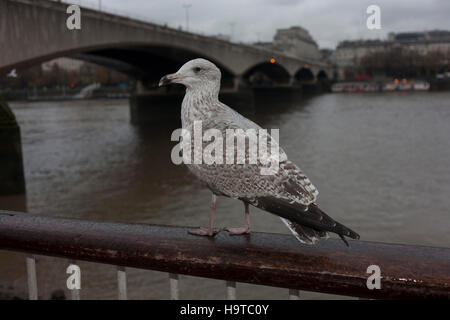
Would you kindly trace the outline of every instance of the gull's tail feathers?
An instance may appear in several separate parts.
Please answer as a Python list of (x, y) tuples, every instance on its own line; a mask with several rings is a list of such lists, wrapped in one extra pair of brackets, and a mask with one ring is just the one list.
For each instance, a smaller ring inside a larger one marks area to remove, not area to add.
[(349, 245), (345, 237), (356, 239), (360, 238), (359, 234), (347, 227), (331, 218), (314, 203), (312, 203), (306, 207), (297, 203), (290, 202), (284, 199), (273, 197), (259, 197), (249, 202), (257, 207), (279, 216), (300, 242), (310, 244), (316, 243), (319, 239), (327, 237), (327, 232), (336, 233), (348, 247)]
[(321, 239), (326, 239), (329, 237), (327, 231), (319, 231), (296, 223), (288, 220), (284, 218), (280, 218), (287, 227), (296, 238), (299, 241), (304, 244), (313, 245), (317, 243)]

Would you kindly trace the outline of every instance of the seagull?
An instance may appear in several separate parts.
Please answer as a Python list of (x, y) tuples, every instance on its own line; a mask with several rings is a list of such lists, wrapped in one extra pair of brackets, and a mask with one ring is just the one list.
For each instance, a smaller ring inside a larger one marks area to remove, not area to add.
[[(245, 235), (250, 233), (250, 205), (279, 216), (293, 234), (303, 244), (314, 244), (323, 238), (328, 238), (328, 232), (336, 233), (348, 247), (347, 237), (358, 240), (360, 235), (334, 220), (318, 207), (317, 203), (318, 191), (297, 165), (290, 161), (282, 148), (278, 146), (279, 150), (279, 158), (278, 169), (272, 174), (262, 174), (261, 168), (268, 165), (259, 162), (255, 164), (245, 163), (241, 164), (211, 163), (194, 163), (186, 164), (189, 170), (212, 191), (211, 207), (208, 227), (189, 230), (190, 234), (202, 236), (214, 236), (220, 231), (214, 227), (214, 217), (216, 209), (217, 196), (223, 196), (240, 200), (244, 205), (245, 227), (226, 227), (230, 235)], [(163, 76), (159, 83), (159, 87), (176, 83), (186, 86), (186, 91), (181, 108), (181, 116), (182, 128), (192, 133), (194, 129), (195, 122), (201, 121), (203, 130), (212, 129), (218, 130), (225, 136), (227, 129), (253, 129), (257, 132), (264, 132), (262, 128), (221, 102), (218, 97), (220, 89), (221, 73), (218, 67), (206, 59), (199, 58), (187, 62), (175, 73)], [(244, 144), (245, 150), (248, 151), (248, 145)], [(269, 143), (276, 143), (273, 138)], [(239, 145), (233, 151), (237, 152)]]
[(16, 69), (12, 69), (14, 70), (10, 70), (12, 71), (6, 75), (8, 76), (6, 77), (17, 78), (18, 75), (17, 74)]

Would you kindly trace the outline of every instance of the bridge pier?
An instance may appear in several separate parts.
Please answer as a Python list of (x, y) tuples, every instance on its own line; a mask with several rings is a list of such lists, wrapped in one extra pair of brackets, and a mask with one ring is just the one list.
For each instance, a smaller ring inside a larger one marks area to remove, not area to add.
[(136, 90), (137, 94), (144, 94), (148, 93), (148, 91), (145, 87), (142, 81), (141, 80), (137, 80), (136, 83)]
[(240, 91), (239, 90), (240, 85), (241, 87), (242, 81), (242, 76), (238, 75), (240, 76), (235, 76), (233, 80), (233, 90), (236, 92)]
[(293, 87), (295, 82), (295, 75), (290, 75), (289, 80), (289, 86)]
[(183, 95), (179, 93), (160, 93), (157, 92), (153, 93), (148, 93), (140, 94), (138, 93), (131, 96), (129, 101), (130, 113), (130, 119), (133, 124), (140, 124), (163, 125), (173, 127), (173, 129), (181, 126), (180, 117), (180, 108), (183, 97)]
[(274, 107), (281, 102), (284, 103), (289, 103), (295, 101), (296, 99), (300, 99), (302, 92), (301, 87), (295, 86), (289, 86), (283, 85), (285, 86), (261, 87), (255, 87), (253, 88), (255, 103), (258, 107), (268, 106), (272, 106)]
[(324, 87), (323, 89), (317, 81), (311, 82), (307, 81), (309, 82), (302, 82), (301, 85), (302, 90), (301, 88), (302, 93), (307, 94), (314, 94), (326, 91)]
[(20, 128), (11, 110), (6, 102), (0, 96), (0, 196), (7, 195), (25, 194), (25, 181), (24, 174)]

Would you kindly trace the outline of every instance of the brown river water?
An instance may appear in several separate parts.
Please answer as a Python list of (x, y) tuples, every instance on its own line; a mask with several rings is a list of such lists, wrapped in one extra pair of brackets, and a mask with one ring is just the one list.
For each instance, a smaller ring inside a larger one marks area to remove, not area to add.
[[(325, 94), (288, 102), (274, 102), (256, 105), (257, 112), (251, 118), (266, 128), (280, 128), (280, 143), (291, 159), (299, 165), (319, 190), (319, 205), (331, 216), (358, 232), (363, 240), (450, 247), (450, 93), (428, 93), (357, 94)], [(210, 192), (193, 179), (185, 167), (172, 164), (169, 153), (175, 143), (169, 140), (173, 124), (145, 125), (131, 125), (127, 100), (93, 100), (83, 101), (10, 103), (21, 127), (27, 192), (26, 196), (0, 199), (0, 209), (26, 209), (32, 213), (97, 220), (190, 226), (207, 225), (209, 210)], [(81, 297), (85, 299), (116, 299), (116, 275), (114, 266), (80, 262), (82, 277)], [(163, 299), (169, 297), (167, 273), (129, 269), (128, 290), (130, 299)], [(23, 254), (0, 251), (0, 297), (4, 294), (26, 297), (26, 275)], [(54, 289), (65, 289), (67, 260), (37, 257), (39, 298), (49, 299)], [(194, 299), (225, 299), (226, 291), (223, 281), (181, 276), (179, 297)], [(243, 225), (243, 205), (235, 200), (219, 198), (216, 219), (217, 227)], [(286, 289), (238, 284), (238, 299), (285, 299), (289, 295)], [(254, 231), (289, 233), (278, 217), (251, 207), (252, 227)], [(302, 293), (303, 298), (335, 298), (335, 296), (316, 293)]]

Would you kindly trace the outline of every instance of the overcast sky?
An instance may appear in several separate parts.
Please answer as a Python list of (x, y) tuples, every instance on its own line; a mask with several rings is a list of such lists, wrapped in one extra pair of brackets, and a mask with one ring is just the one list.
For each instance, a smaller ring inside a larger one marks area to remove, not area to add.
[[(182, 4), (192, 4), (189, 10), (190, 22), (190, 29), (210, 34), (220, 33), (230, 35), (233, 31), (233, 40), (246, 42), (263, 41), (270, 41), (278, 28), (284, 28), (294, 25), (299, 25), (307, 29), (321, 47), (334, 48), (339, 41), (349, 39), (385, 38), (388, 32), (411, 31), (437, 29), (445, 29), (450, 30), (450, 0), (374, 0), (370, 1), (362, 0), (126, 0), (101, 0), (103, 7), (144, 16), (157, 22), (168, 23), (171, 27), (186, 26), (185, 10)], [(377, 4), (381, 9), (381, 30), (368, 30), (366, 26), (367, 15), (366, 10), (370, 4)], [(98, 0), (81, 0), (82, 3), (98, 3)], [(79, 3), (80, 0), (75, 0), (71, 3)]]

